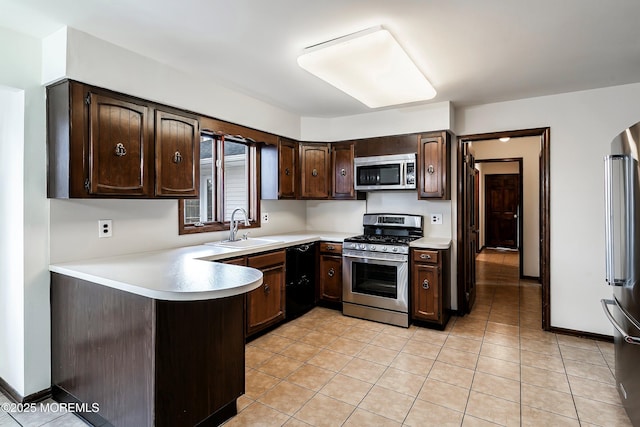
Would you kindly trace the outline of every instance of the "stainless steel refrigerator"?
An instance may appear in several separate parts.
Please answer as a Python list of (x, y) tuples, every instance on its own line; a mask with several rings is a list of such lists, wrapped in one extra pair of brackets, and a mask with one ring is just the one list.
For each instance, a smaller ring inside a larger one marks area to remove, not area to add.
[(617, 135), (611, 144), (611, 154), (605, 157), (605, 229), (606, 251), (606, 280), (612, 291), (612, 299), (601, 300), (606, 315), (614, 327), (615, 363), (615, 374), (618, 391), (629, 418), (634, 426), (640, 426), (640, 258), (640, 122)]

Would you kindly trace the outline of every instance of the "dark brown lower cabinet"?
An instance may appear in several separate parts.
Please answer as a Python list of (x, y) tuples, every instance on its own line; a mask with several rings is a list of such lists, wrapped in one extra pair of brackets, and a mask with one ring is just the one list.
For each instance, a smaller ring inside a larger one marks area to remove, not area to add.
[(411, 320), (443, 330), (450, 316), (450, 284), (448, 279), (449, 263), (449, 250), (432, 250), (412, 249), (411, 254)]
[(341, 308), (343, 287), (342, 282), (342, 244), (331, 242), (321, 242), (319, 246), (319, 271), (318, 276), (319, 280), (318, 299), (332, 307)]
[(236, 400), (244, 391), (244, 295), (201, 301), (160, 301), (51, 272), (52, 395), (57, 401), (78, 403), (97, 404), (98, 411), (88, 411), (79, 414), (94, 425), (111, 425), (124, 427), (218, 425), (236, 413)]
[(246, 294), (246, 336), (249, 336), (279, 322), (284, 320), (285, 316), (285, 262), (286, 256), (284, 250), (272, 252), (248, 257), (247, 262), (247, 266), (259, 269), (263, 272), (263, 282), (261, 286)]

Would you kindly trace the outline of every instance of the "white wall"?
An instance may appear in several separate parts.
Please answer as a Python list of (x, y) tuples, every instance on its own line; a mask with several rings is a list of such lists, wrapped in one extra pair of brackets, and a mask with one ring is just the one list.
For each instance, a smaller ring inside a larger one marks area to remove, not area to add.
[(640, 83), (621, 86), (456, 109), (456, 133), (460, 135), (550, 126), (550, 178), (551, 182), (550, 195), (550, 248), (551, 326), (611, 335), (612, 328), (605, 318), (599, 303), (599, 299), (610, 297), (611, 291), (604, 283), (604, 239), (603, 156), (608, 153), (610, 141), (624, 129), (640, 120)]
[[(17, 103), (10, 113), (17, 121), (10, 125), (11, 138), (2, 142), (4, 160), (18, 163), (7, 167), (14, 179), (6, 183), (2, 191), (2, 205), (9, 199), (9, 203), (15, 205), (12, 214), (17, 223), (9, 223), (18, 230), (10, 232), (8, 240), (2, 233), (1, 250), (13, 267), (11, 281), (0, 283), (3, 292), (9, 292), (12, 309), (1, 314), (2, 318), (1, 328), (11, 331), (9, 335), (0, 336), (0, 376), (21, 395), (27, 395), (48, 388), (50, 384), (49, 284), (48, 279), (48, 202), (45, 196), (46, 185), (44, 91), (40, 84), (41, 56), (41, 41), (0, 27), (0, 56), (3, 60), (3, 65), (0, 69), (0, 85), (24, 91), (24, 104)], [(24, 135), (20, 137), (14, 126), (23, 124)], [(12, 142), (7, 153), (4, 145)], [(3, 213), (2, 222), (7, 221)]]
[[(219, 119), (261, 130), (300, 139), (300, 120), (299, 116), (219, 85), (209, 79), (199, 76), (187, 74), (170, 66), (145, 57), (72, 28), (67, 28), (66, 77), (87, 83), (169, 105), (193, 111)], [(51, 58), (51, 65), (59, 68), (59, 62), (55, 60), (58, 54)], [(62, 37), (55, 32), (51, 37), (58, 41)], [(53, 46), (58, 50), (57, 43), (52, 42), (44, 47)], [(51, 72), (47, 71), (47, 75), (51, 78)]]
[[(520, 216), (523, 221), (522, 249), (523, 253), (523, 275), (531, 277), (539, 277), (539, 241), (540, 237), (539, 226), (539, 169), (540, 137), (524, 137), (520, 138), (512, 138), (509, 142), (504, 143), (497, 140), (481, 141), (473, 141), (476, 160), (489, 159), (512, 158), (523, 158), (523, 211)], [(483, 163), (484, 173), (501, 173), (495, 168), (505, 167), (498, 163)], [(481, 191), (485, 183), (481, 182)], [(481, 204), (481, 210), (484, 210), (484, 204)]]
[(431, 131), (450, 130), (453, 126), (453, 105), (449, 102), (438, 103), (376, 111), (370, 113), (334, 118), (301, 117), (301, 139), (307, 141), (335, 141), (380, 136), (393, 135)]
[(0, 86), (0, 151), (11, 155), (0, 155), (0, 182), (7, 183), (0, 194), (0, 247), (0, 376), (17, 390), (24, 392), (24, 334), (25, 330), (24, 319), (24, 240), (23, 236), (24, 220), (24, 91)]

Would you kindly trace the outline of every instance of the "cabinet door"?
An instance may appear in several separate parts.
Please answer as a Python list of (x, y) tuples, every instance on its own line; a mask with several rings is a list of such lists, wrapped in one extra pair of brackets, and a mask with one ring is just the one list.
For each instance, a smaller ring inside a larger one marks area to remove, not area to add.
[(279, 175), (278, 196), (279, 199), (295, 199), (297, 196), (298, 185), (297, 184), (297, 163), (298, 151), (297, 142), (285, 139), (281, 139), (279, 143), (278, 158)]
[(333, 173), (332, 188), (332, 198), (337, 199), (355, 199), (354, 180), (354, 143), (335, 143), (332, 148), (332, 169)]
[(419, 144), (419, 159), (420, 165), (419, 180), (419, 194), (420, 198), (440, 198), (444, 197), (443, 174), (447, 173), (444, 163), (444, 142), (441, 136), (421, 137)]
[(342, 256), (338, 257), (333, 255), (320, 255), (320, 299), (325, 301), (334, 302), (342, 302)]
[(329, 199), (331, 181), (330, 176), (330, 165), (329, 146), (326, 144), (300, 144), (301, 174), (301, 198), (320, 199)]
[(156, 196), (185, 197), (198, 197), (199, 161), (199, 125), (196, 119), (158, 110), (156, 110), (155, 123), (156, 171), (156, 183), (155, 192)]
[(247, 327), (246, 331), (248, 335), (263, 329), (284, 319), (284, 301), (285, 278), (284, 265), (279, 265), (262, 270), (263, 274), (263, 284), (259, 287), (251, 292), (247, 293), (246, 305)]
[(433, 265), (419, 264), (414, 264), (413, 279), (412, 315), (416, 319), (430, 321), (440, 321), (441, 308), (440, 305), (440, 271), (438, 267)]
[(150, 166), (154, 165), (149, 160), (152, 144), (149, 126), (149, 108), (126, 100), (90, 92), (87, 99), (89, 106), (89, 150), (88, 171), (89, 181), (85, 184), (91, 194), (102, 195), (139, 196), (150, 195)]

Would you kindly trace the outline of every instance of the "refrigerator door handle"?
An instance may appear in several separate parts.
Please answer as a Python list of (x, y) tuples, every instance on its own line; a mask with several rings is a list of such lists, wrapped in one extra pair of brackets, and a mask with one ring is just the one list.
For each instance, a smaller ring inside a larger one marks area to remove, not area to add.
[(635, 326), (637, 326), (635, 322), (624, 312), (624, 310), (620, 309), (616, 301), (612, 300), (602, 299), (601, 302), (604, 312), (608, 319), (614, 327), (622, 336), (625, 342), (632, 344), (640, 345), (640, 337), (635, 337), (628, 334), (626, 332), (615, 319), (611, 313), (608, 306), (613, 305), (619, 308), (620, 312)]
[[(606, 280), (610, 286), (624, 286), (632, 277), (631, 269), (633, 264), (631, 257), (631, 250), (628, 239), (632, 232), (629, 218), (633, 218), (633, 212), (629, 211), (633, 208), (633, 176), (631, 172), (631, 158), (626, 155), (610, 155), (605, 157), (605, 256)], [(621, 164), (619, 180), (614, 179), (614, 164), (617, 160)], [(624, 211), (623, 215), (616, 211), (616, 204), (622, 202)], [(617, 193), (614, 184), (622, 187)], [(615, 223), (616, 218), (625, 224), (619, 224)], [(620, 250), (621, 254), (616, 253), (616, 249)]]

